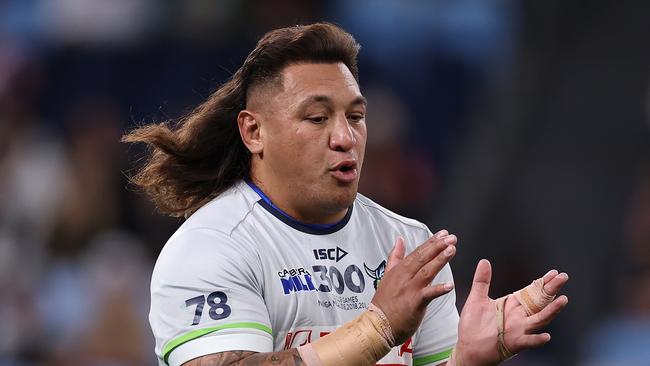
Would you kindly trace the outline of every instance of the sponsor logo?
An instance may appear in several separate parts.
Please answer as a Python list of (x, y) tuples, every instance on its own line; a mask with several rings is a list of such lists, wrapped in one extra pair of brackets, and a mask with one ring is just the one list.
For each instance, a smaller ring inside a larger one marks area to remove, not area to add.
[(384, 259), (379, 265), (379, 266), (374, 269), (369, 268), (364, 262), (364, 268), (366, 273), (369, 277), (373, 279), (373, 283), (375, 290), (376, 290), (381, 280), (382, 279), (386, 269), (386, 262)]
[(332, 260), (338, 262), (349, 253), (337, 246), (336, 248), (322, 249), (314, 249), (313, 252), (315, 259), (320, 260)]
[(353, 293), (362, 293), (365, 289), (365, 279), (362, 270), (357, 266), (352, 264), (341, 270), (334, 266), (316, 265), (312, 267), (312, 274), (302, 267), (296, 268), (288, 268), (277, 272), (285, 295), (297, 292), (310, 291), (315, 291), (328, 293), (334, 292), (340, 295), (347, 290)]
[(287, 295), (293, 292), (308, 291), (316, 291), (311, 274), (307, 272), (304, 268), (300, 267), (301, 268), (285, 269), (278, 272), (278, 275), (282, 284), (284, 294)]
[(312, 330), (310, 329), (303, 330), (299, 330), (294, 332), (288, 332), (285, 338), (284, 351), (292, 348), (296, 348), (300, 346), (303, 346), (311, 342)]

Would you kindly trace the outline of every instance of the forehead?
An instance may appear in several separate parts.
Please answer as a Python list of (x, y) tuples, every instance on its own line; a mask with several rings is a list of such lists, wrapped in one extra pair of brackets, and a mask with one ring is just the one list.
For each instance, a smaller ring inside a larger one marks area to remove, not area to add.
[(283, 71), (282, 76), (283, 93), (285, 97), (297, 99), (307, 98), (311, 95), (325, 95), (330, 97), (335, 100), (339, 100), (343, 101), (361, 96), (358, 84), (349, 69), (342, 63), (299, 63), (287, 66)]

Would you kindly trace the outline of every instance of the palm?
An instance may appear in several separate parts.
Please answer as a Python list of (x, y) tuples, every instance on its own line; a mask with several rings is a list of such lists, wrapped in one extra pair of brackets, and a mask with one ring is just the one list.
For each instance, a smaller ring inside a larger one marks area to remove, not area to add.
[(496, 345), (497, 335), (497, 325), (495, 309), (495, 300), (486, 296), (478, 298), (468, 298), (462, 310), (459, 326), (459, 338), (457, 348), (471, 350), (471, 353), (467, 352), (463, 358), (464, 364), (473, 365), (477, 361), (474, 355), (481, 356), (477, 359), (492, 360), (496, 362), (484, 364), (496, 364), (498, 359), (498, 354)]

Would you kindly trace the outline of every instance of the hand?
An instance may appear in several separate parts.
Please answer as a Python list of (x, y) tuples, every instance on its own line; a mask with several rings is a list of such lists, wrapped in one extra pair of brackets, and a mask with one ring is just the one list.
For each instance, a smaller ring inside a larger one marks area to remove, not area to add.
[(405, 257), (404, 238), (398, 238), (388, 259), (387, 270), (372, 300), (373, 304), (381, 309), (387, 317), (392, 329), (396, 344), (401, 344), (416, 331), (424, 316), (427, 305), (435, 298), (447, 293), (453, 289), (453, 283), (429, 285), (438, 272), (454, 257), (456, 250), (455, 245), (457, 240), (455, 235), (449, 235), (446, 230), (442, 230), (416, 248), (412, 253)]
[[(459, 328), (459, 339), (455, 351), (456, 365), (495, 365), (502, 361), (497, 348), (497, 332), (496, 301), (488, 297), (488, 293), (491, 279), (491, 266), (489, 261), (483, 259), (478, 264), (470, 293), (461, 313)], [(562, 294), (538, 313), (528, 317), (523, 307), (514, 296), (508, 296), (505, 304), (504, 319), (504, 343), (508, 350), (514, 354), (529, 348), (538, 347), (550, 341), (550, 333), (536, 333), (550, 323), (568, 303), (568, 298)], [(543, 277), (544, 285), (544, 291), (553, 297), (568, 280), (568, 275), (552, 270)]]

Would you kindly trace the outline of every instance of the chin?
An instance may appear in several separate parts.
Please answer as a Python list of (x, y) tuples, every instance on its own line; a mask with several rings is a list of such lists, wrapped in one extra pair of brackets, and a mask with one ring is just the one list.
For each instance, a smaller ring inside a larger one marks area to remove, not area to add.
[(353, 203), (356, 197), (357, 193), (357, 184), (344, 187), (340, 187), (332, 193), (329, 200), (331, 204), (333, 209), (338, 210), (346, 209), (350, 207)]
[(341, 184), (328, 182), (327, 184), (311, 185), (306, 197), (311, 197), (310, 202), (312, 206), (318, 207), (325, 212), (328, 212), (334, 214), (348, 209), (353, 203), (357, 194), (357, 181), (350, 184)]

